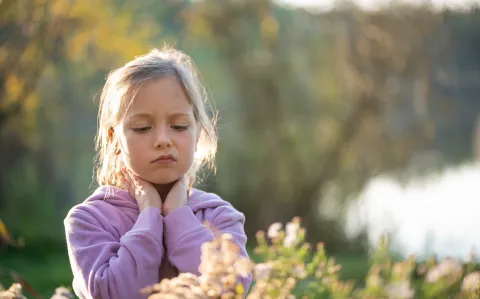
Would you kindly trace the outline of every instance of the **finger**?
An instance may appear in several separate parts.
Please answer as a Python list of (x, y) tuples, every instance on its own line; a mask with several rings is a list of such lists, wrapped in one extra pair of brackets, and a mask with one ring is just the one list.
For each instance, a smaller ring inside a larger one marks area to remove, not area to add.
[(177, 194), (183, 194), (183, 193), (187, 194), (187, 198), (188, 196), (187, 182), (185, 177), (183, 177), (176, 181), (176, 182), (172, 188), (171, 192)]
[(146, 185), (147, 183), (147, 181), (146, 181), (132, 172), (131, 173), (131, 174), (138, 186), (142, 187)]
[(133, 197), (135, 197), (134, 189), (132, 185), (132, 179), (124, 166), (121, 169), (123, 175), (122, 180), (124, 186), (127, 192)]
[(128, 176), (128, 174), (125, 169), (125, 167), (121, 167), (121, 171), (122, 175), (121, 179), (122, 185), (123, 183), (125, 187), (129, 187), (127, 186), (130, 185), (130, 180)]
[(130, 180), (133, 184), (135, 188), (141, 188), (141, 182), (140, 182), (138, 177), (128, 169), (126, 171), (128, 176)]
[(187, 185), (187, 182), (185, 176), (183, 176), (174, 184), (174, 188), (182, 188), (186, 189)]
[(129, 192), (131, 196), (136, 198), (137, 195), (141, 195), (143, 192), (143, 188), (136, 175), (129, 170), (125, 168), (125, 172), (129, 183)]
[(122, 176), (121, 179), (121, 183), (122, 187), (128, 191), (130, 183), (129, 185), (129, 183), (128, 179), (124, 176)]
[(130, 176), (132, 179), (134, 183), (135, 187), (135, 194), (140, 195), (145, 195), (147, 191), (146, 190), (147, 186), (149, 183), (130, 171)]

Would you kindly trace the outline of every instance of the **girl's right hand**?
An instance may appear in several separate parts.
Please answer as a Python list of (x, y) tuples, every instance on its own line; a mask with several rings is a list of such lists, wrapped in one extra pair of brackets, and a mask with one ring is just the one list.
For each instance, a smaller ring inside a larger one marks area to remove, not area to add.
[(157, 208), (162, 212), (162, 203), (161, 198), (154, 186), (150, 183), (140, 178), (124, 167), (123, 166), (122, 171), (126, 180), (126, 186), (131, 196), (136, 200), (139, 207), (140, 211), (142, 211), (149, 206)]

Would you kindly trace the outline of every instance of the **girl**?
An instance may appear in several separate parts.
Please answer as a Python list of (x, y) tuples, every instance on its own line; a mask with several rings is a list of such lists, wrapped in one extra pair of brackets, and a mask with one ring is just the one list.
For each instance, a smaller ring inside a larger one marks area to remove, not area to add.
[[(214, 239), (214, 231), (202, 224), (205, 220), (221, 233), (230, 233), (243, 254), (247, 256), (245, 247), (247, 239), (244, 230), (245, 216), (216, 195), (192, 188), (196, 172), (203, 165), (211, 165), (216, 151), (216, 135), (213, 123), (208, 117), (204, 105), (205, 96), (194, 67), (188, 56), (171, 48), (160, 51), (156, 49), (146, 55), (137, 58), (109, 74), (101, 96), (98, 123), (97, 142), (98, 160), (97, 179), (100, 186), (90, 197), (70, 210), (64, 222), (69, 256), (74, 278), (73, 289), (80, 298), (141, 298), (140, 289), (184, 272), (198, 274), (201, 252), (201, 244)], [(248, 290), (252, 277), (241, 278), (244, 289)]]

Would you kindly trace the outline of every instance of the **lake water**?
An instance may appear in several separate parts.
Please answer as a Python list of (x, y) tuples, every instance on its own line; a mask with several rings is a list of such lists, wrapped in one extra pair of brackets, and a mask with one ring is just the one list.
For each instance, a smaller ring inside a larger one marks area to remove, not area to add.
[(371, 244), (375, 244), (383, 233), (392, 233), (390, 238), (393, 249), (404, 255), (413, 254), (420, 257), (433, 254), (443, 257), (449, 256), (464, 259), (475, 244), (477, 253), (480, 257), (480, 163), (472, 163), (467, 165), (449, 168), (440, 173), (419, 179), (402, 186), (394, 180), (388, 177), (378, 177), (370, 181), (357, 200), (353, 201), (347, 210), (346, 230), (349, 235), (355, 235), (360, 227), (367, 227), (368, 237)]

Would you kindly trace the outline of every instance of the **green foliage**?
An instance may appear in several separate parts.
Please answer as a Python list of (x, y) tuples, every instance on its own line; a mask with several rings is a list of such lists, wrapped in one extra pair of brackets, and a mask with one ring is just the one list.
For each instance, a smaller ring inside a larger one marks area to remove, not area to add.
[[(217, 236), (214, 240), (203, 244), (199, 277), (185, 272), (175, 278), (162, 280), (159, 284), (140, 290), (151, 298), (243, 298), (245, 291), (236, 279), (252, 274), (254, 281), (245, 298), (251, 299), (264, 298), (305, 298), (370, 299), (383, 298), (396, 299), (451, 299), (464, 299), (477, 298), (480, 293), (480, 272), (476, 270), (476, 259), (472, 252), (464, 265), (458, 260), (449, 258), (437, 261), (432, 257), (423, 262), (417, 261), (413, 255), (404, 260), (395, 261), (390, 254), (388, 240), (385, 236), (380, 241), (378, 247), (371, 251), (369, 260), (370, 268), (364, 280), (343, 280), (340, 274), (342, 266), (326, 253), (323, 243), (317, 243), (315, 250), (305, 240), (305, 229), (301, 226), (300, 218), (296, 217), (283, 228), (281, 223), (275, 223), (270, 226), (267, 232), (259, 231), (256, 236), (257, 245), (254, 250), (255, 262), (250, 262), (240, 255), (238, 248), (233, 242), (231, 236), (227, 234)], [(0, 298), (22, 298), (21, 291), (22, 287), (31, 293), (37, 293), (25, 280), (15, 273), (16, 281), (21, 284), (13, 284), (10, 290), (0, 291)], [(66, 297), (51, 297), (54, 298), (68, 298), (66, 288), (58, 288), (56, 292), (64, 292)], [(46, 279), (55, 280), (54, 271), (50, 271)], [(9, 297), (5, 294), (16, 294), (18, 297)], [(39, 271), (43, 271), (49, 268), (42, 267)]]
[[(258, 291), (258, 278), (266, 287), (258, 298), (287, 298), (292, 293), (298, 298), (420, 298), (476, 298), (480, 291), (480, 272), (474, 271), (476, 263), (474, 257), (470, 256), (469, 261), (464, 265), (453, 259), (447, 259), (437, 262), (431, 258), (423, 263), (417, 262), (415, 257), (411, 256), (405, 260), (395, 261), (390, 254), (388, 240), (385, 236), (380, 241), (378, 247), (373, 250), (370, 255), (370, 269), (363, 283), (359, 281), (344, 281), (339, 277), (340, 265), (335, 263), (335, 260), (327, 256), (321, 243), (317, 245), (316, 251), (310, 254), (310, 246), (304, 242), (305, 231), (299, 226), (299, 219), (297, 218), (286, 225), (285, 231), (280, 229), (281, 225), (278, 223), (271, 225), (268, 233), (269, 241), (266, 240), (263, 231), (257, 234), (258, 247), (256, 251), (264, 258), (263, 262), (255, 265), (257, 283), (252, 290), (252, 294)], [(278, 294), (278, 286), (289, 285), (288, 280), (294, 278), (296, 285), (288, 295), (282, 294)], [(267, 267), (269, 275), (264, 275)]]
[(243, 298), (245, 291), (236, 279), (252, 274), (255, 281), (245, 297), (249, 299), (270, 298), (306, 298), (367, 299), (385, 298), (394, 299), (464, 299), (477, 298), (480, 293), (480, 272), (475, 270), (476, 260), (472, 254), (465, 265), (454, 259), (435, 260), (430, 258), (423, 262), (416, 261), (415, 257), (411, 256), (405, 260), (395, 261), (389, 252), (388, 238), (382, 238), (378, 246), (370, 254), (370, 268), (364, 281), (343, 280), (340, 276), (341, 265), (325, 252), (323, 244), (319, 242), (314, 251), (305, 240), (305, 230), (300, 224), (300, 218), (296, 217), (283, 228), (280, 223), (271, 224), (266, 236), (264, 231), (257, 232), (257, 245), (254, 252), (258, 258), (257, 262), (250, 262), (239, 254), (239, 250), (228, 234), (220, 235), (211, 242), (207, 242), (202, 245), (202, 256), (199, 277), (189, 273), (183, 273), (173, 279), (164, 279), (159, 284), (140, 290), (151, 298), (196, 298), (203, 299)]
[(45, 182), (41, 172), (32, 161), (32, 157), (24, 157), (10, 172), (5, 184), (8, 188), (2, 191), (2, 197), (8, 199), (2, 203), (2, 207), (0, 211), (0, 217), (5, 223), (13, 235), (20, 236), (31, 241), (54, 239), (58, 235), (63, 233), (62, 216), (58, 211), (65, 211), (65, 205), (55, 195), (53, 191)]
[[(254, 279), (254, 283), (246, 298), (252, 299), (261, 298), (309, 298), (364, 299), (387, 298), (394, 299), (407, 298), (431, 299), (454, 298), (458, 299), (477, 298), (480, 293), (480, 272), (474, 270), (476, 260), (471, 256), (465, 265), (454, 259), (445, 259), (437, 262), (431, 258), (424, 262), (419, 262), (412, 256), (404, 260), (394, 261), (389, 251), (389, 246), (387, 238), (382, 238), (378, 247), (373, 250), (370, 255), (370, 269), (364, 281), (342, 280), (339, 274), (342, 267), (326, 254), (323, 244), (318, 243), (314, 252), (309, 244), (305, 242), (305, 230), (301, 227), (299, 218), (294, 218), (291, 222), (287, 223), (284, 230), (280, 223), (271, 224), (266, 237), (264, 231), (257, 232), (257, 246), (254, 252), (259, 259), (256, 263), (252, 263), (251, 267)], [(162, 298), (175, 292), (171, 290), (152, 287), (150, 298)], [(196, 298), (238, 298), (232, 295), (232, 297), (210, 296), (207, 288), (203, 294), (198, 293)], [(176, 293), (176, 298), (191, 298), (188, 288)], [(220, 256), (231, 255), (230, 247), (219, 248)], [(215, 282), (214, 276), (205, 276)], [(175, 281), (181, 278), (175, 278), (170, 281), (175, 285)], [(201, 270), (200, 281), (205, 273)], [(209, 264), (208, 259), (201, 262)]]

